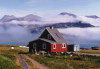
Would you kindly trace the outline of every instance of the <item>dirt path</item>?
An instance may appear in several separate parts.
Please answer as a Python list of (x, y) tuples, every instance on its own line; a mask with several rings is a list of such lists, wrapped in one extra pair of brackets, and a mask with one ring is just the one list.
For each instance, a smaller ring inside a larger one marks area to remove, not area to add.
[(34, 68), (39, 69), (50, 69), (48, 67), (44, 65), (39, 63), (33, 59), (26, 55), (24, 56), (31, 61), (34, 67)]
[(27, 62), (20, 56), (18, 56), (19, 61), (22, 63), (23, 67), (23, 69), (29, 69)]

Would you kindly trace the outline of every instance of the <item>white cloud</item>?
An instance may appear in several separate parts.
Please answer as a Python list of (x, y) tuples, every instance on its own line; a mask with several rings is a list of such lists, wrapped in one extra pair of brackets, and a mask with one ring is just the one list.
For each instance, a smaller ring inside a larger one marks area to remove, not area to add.
[(36, 3), (42, 0), (28, 0), (27, 3), (32, 4), (32, 3)]
[(60, 1), (61, 2), (66, 2), (68, 0), (29, 0), (25, 3), (29, 6), (32, 6), (37, 5), (44, 4), (48, 3), (47, 4), (51, 3), (55, 3), (55, 4)]
[(56, 15), (54, 16), (47, 16), (42, 19), (45, 21), (51, 23), (56, 23), (65, 22), (69, 22), (78, 21), (76, 20), (78, 19), (71, 16), (66, 15), (64, 16), (60, 15)]
[(44, 3), (49, 0), (29, 0), (25, 3), (29, 6), (33, 6), (35, 4), (43, 3), (44, 1)]
[[(71, 28), (63, 29), (59, 29), (60, 32), (64, 34), (75, 36), (78, 38), (81, 38), (89, 40), (100, 40), (100, 27), (96, 27), (92, 28)], [(67, 37), (66, 36), (66, 38), (67, 38)]]
[[(42, 18), (43, 20), (42, 19), (43, 22), (42, 23), (40, 22), (36, 23), (35, 21), (36, 24), (40, 23), (41, 24), (56, 23), (63, 22), (71, 22), (79, 20), (81, 20), (87, 23), (89, 23), (95, 26), (100, 26), (100, 18), (96, 19), (84, 17), (78, 17), (77, 15), (77, 18), (73, 18), (73, 17), (67, 15), (65, 16), (61, 16), (54, 12), (52, 13), (54, 14), (49, 13), (49, 14), (44, 12), (38, 11), (34, 12), (34, 10), (22, 10), (14, 9), (16, 10), (4, 8), (0, 8), (0, 18), (4, 16), (5, 15), (14, 15), (19, 17), (20, 15), (21, 17), (29, 14), (33, 14), (44, 17)], [(29, 0), (32, 1), (37, 1), (35, 0)], [(39, 0), (41, 1), (43, 0)], [(58, 15), (55, 15), (56, 14)], [(34, 22), (33, 21), (33, 23), (34, 23)]]
[(94, 19), (92, 18), (82, 17), (79, 19), (85, 22), (87, 22), (95, 26), (100, 26), (100, 18)]
[(10, 25), (6, 24), (8, 25), (5, 25), (5, 27), (0, 26), (0, 42), (18, 42), (16, 41), (21, 42), (26, 42), (32, 40), (33, 35), (28, 31), (27, 30), (26, 28), (21, 27), (17, 25), (12, 25), (14, 26)]
[(10, 9), (2, 8), (0, 8), (0, 17), (4, 16), (5, 15), (12, 15), (21, 16), (25, 15), (25, 12), (24, 11), (20, 11), (19, 9), (19, 11)]
[[(31, 10), (27, 10), (15, 9), (10, 9), (4, 8), (0, 8), (0, 17), (1, 17), (5, 15), (11, 15), (20, 16), (24, 16), (29, 14), (33, 14), (37, 15), (37, 13), (35, 11)], [(41, 12), (40, 13), (41, 15)]]

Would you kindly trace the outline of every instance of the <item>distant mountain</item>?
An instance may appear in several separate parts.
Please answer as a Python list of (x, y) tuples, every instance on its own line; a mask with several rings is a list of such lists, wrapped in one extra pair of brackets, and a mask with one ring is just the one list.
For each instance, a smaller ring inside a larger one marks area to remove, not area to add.
[(84, 28), (89, 27), (94, 27), (94, 26), (88, 23), (84, 23), (80, 21), (76, 21), (78, 22), (70, 22), (62, 23), (58, 23), (50, 25), (51, 26), (57, 28), (63, 28), (76, 27)]
[(22, 17), (16, 17), (13, 15), (4, 15), (4, 16), (1, 20), (0, 18), (0, 22), (10, 22), (14, 20), (17, 21), (25, 21), (29, 22), (34, 21), (40, 21), (41, 19), (41, 17), (36, 15), (30, 14), (29, 15)]
[(13, 20), (14, 20), (18, 19), (13, 15), (4, 15), (4, 16), (1, 20), (0, 18), (0, 22), (9, 22)]
[(22, 17), (18, 18), (18, 21), (29, 21), (27, 22), (36, 21), (41, 21), (41, 17), (36, 15), (30, 14), (28, 15), (27, 15), (24, 17)]
[[(19, 42), (23, 42), (27, 44), (30, 40), (34, 40), (37, 36), (39, 36), (42, 31), (47, 27), (53, 27), (59, 29), (61, 29), (60, 31), (60, 32), (64, 34), (65, 37), (63, 38), (66, 38), (69, 42), (74, 43), (74, 42), (78, 43), (79, 42), (83, 44), (84, 43), (89, 43), (87, 42), (93, 43), (93, 42), (97, 44), (97, 42), (100, 46), (100, 41), (99, 36), (100, 28), (96, 26), (100, 26), (100, 21), (98, 20), (100, 20), (98, 16), (94, 15), (88, 16), (81, 18), (83, 17), (79, 17), (74, 14), (65, 12), (63, 12), (58, 15), (47, 16), (41, 17), (37, 15), (31, 14), (21, 17), (17, 17), (13, 15), (7, 15), (3, 16), (0, 20), (0, 39), (1, 43), (3, 41), (15, 41), (19, 43)], [(91, 37), (95, 37), (94, 38), (90, 38), (90, 36), (92, 34), (92, 36)], [(81, 46), (85, 46), (87, 45), (83, 45)], [(61, 30), (64, 29), (66, 30)], [(91, 46), (94, 44), (90, 45)], [(76, 29), (77, 27), (77, 31)], [(90, 18), (92, 19), (89, 19)], [(69, 31), (66, 31), (67, 30)], [(90, 41), (91, 40), (93, 41)]]
[[(31, 33), (40, 31), (47, 27), (62, 28), (77, 27), (84, 28), (91, 27), (95, 27), (89, 23), (87, 23), (77, 20), (78, 21), (68, 22), (58, 22), (60, 21), (56, 22), (55, 20), (55, 23), (51, 23), (51, 25), (49, 22), (49, 25), (47, 21), (45, 24), (45, 20), (42, 20), (42, 17), (36, 15), (30, 14), (28, 15), (27, 15), (23, 17), (16, 17), (13, 15), (6, 15), (1, 19), (0, 20), (1, 23), (5, 25), (2, 25), (2, 27), (6, 29), (10, 26), (15, 26), (16, 25), (27, 28), (29, 32), (30, 30), (31, 32)], [(66, 15), (71, 16), (75, 18), (78, 16), (75, 15), (70, 13), (64, 12), (63, 12), (58, 15), (65, 16)], [(41, 24), (44, 22), (44, 23), (42, 26)], [(96, 19), (96, 16), (95, 17)], [(63, 20), (63, 17), (62, 18)]]
[(40, 32), (46, 28), (47, 27), (61, 28), (66, 28), (77, 27), (81, 28), (94, 27), (94, 26), (88, 23), (84, 23), (80, 21), (76, 22), (70, 22), (62, 23), (48, 24), (42, 26), (36, 25), (37, 26), (32, 25), (34, 26), (31, 25), (27, 27), (31, 32), (31, 33), (35, 33)]
[(66, 12), (63, 12), (58, 15), (66, 15), (71, 16), (75, 18), (78, 17), (74, 14)]
[(89, 18), (94, 18), (95, 19), (100, 18), (100, 17), (99, 17), (95, 15), (91, 15), (89, 16), (85, 16)]

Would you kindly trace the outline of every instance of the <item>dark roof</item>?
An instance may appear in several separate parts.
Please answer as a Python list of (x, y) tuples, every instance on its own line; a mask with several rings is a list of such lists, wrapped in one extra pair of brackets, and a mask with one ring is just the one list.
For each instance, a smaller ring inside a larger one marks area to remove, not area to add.
[(46, 28), (47, 30), (51, 35), (57, 43), (66, 43), (66, 41), (63, 37), (62, 35), (57, 29), (53, 28)]
[(42, 38), (38, 38), (38, 39), (31, 41), (30, 42), (30, 43), (34, 42), (38, 40), (40, 40), (51, 43), (55, 43), (57, 42), (46, 39)]
[(64, 39), (62, 35), (58, 30), (54, 28), (48, 28), (50, 27), (47, 28), (43, 31), (47, 30), (51, 35), (54, 39), (55, 41), (50, 40), (43, 38), (39, 38), (35, 40), (31, 41), (30, 42), (30, 43), (35, 41), (40, 40), (45, 41), (51, 43), (59, 43), (59, 44), (63, 43), (67, 43), (65, 39)]
[(41, 40), (51, 43), (55, 43), (57, 42), (53, 41), (47, 39), (39, 38)]

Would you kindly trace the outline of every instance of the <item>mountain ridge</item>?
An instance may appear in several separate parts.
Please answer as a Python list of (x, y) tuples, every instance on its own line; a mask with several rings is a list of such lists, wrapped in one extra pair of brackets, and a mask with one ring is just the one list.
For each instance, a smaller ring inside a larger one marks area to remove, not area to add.
[(94, 18), (95, 19), (100, 18), (99, 16), (95, 15), (89, 15), (85, 17), (90, 18)]
[(0, 20), (0, 22), (10, 22), (14, 20), (19, 21), (29, 21), (27, 22), (36, 21), (40, 21), (41, 19), (41, 17), (36, 15), (30, 14), (22, 17), (17, 17), (13, 15), (4, 15)]

